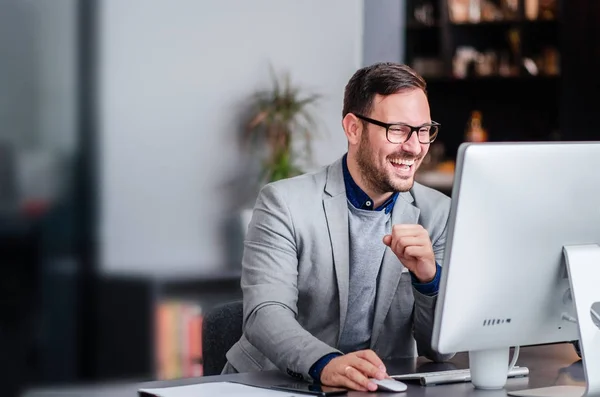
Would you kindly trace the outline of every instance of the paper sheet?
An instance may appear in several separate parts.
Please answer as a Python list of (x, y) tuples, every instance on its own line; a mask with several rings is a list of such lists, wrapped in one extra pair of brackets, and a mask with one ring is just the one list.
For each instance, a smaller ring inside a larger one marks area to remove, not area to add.
[(294, 393), (282, 391), (271, 390), (229, 382), (216, 382), (212, 383), (206, 383), (173, 387), (140, 389), (139, 392), (143, 392), (153, 396), (162, 397), (201, 397), (205, 396), (210, 397), (239, 397), (243, 396), (248, 397), (274, 397), (293, 396)]

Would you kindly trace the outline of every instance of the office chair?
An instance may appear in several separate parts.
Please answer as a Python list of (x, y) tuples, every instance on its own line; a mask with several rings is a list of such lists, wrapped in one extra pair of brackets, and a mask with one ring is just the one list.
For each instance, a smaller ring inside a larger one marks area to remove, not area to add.
[(203, 357), (203, 372), (204, 376), (217, 375), (221, 373), (226, 363), (226, 352), (242, 337), (243, 309), (243, 302), (240, 300), (219, 305), (206, 314), (203, 321), (202, 335)]

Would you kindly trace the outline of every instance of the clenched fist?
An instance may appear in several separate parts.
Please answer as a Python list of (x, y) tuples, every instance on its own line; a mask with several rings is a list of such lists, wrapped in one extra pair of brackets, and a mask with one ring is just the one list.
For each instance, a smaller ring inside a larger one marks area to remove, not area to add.
[(426, 283), (432, 281), (436, 274), (436, 263), (431, 241), (428, 233), (420, 224), (402, 224), (398, 225), (393, 225), (391, 234), (384, 236), (383, 241), (395, 254), (405, 267), (412, 272), (421, 283)]
[(324, 368), (321, 374), (321, 383), (328, 386), (336, 386), (361, 391), (373, 391), (377, 390), (377, 385), (368, 379), (375, 378), (380, 380), (388, 377), (383, 363), (379, 357), (371, 350), (362, 350), (337, 357), (330, 361)]

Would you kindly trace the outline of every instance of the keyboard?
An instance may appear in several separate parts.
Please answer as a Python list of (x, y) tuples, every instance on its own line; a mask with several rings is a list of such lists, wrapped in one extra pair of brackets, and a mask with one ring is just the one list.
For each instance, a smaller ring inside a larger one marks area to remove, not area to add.
[[(470, 382), (471, 378), (470, 369), (461, 369), (457, 370), (451, 370), (420, 373), (415, 373), (399, 375), (392, 375), (391, 378), (401, 381), (419, 381), (421, 385), (425, 386), (441, 384), (464, 382)], [(516, 366), (508, 373), (508, 378), (524, 377), (529, 375), (529, 368)]]

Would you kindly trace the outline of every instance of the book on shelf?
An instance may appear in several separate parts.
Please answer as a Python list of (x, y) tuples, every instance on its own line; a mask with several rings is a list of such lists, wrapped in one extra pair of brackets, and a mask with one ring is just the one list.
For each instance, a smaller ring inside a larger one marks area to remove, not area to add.
[(203, 316), (201, 306), (195, 302), (176, 300), (166, 300), (159, 303), (156, 308), (155, 318), (156, 324), (155, 350), (156, 376), (161, 380), (203, 376), (202, 345), (202, 328)]

